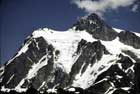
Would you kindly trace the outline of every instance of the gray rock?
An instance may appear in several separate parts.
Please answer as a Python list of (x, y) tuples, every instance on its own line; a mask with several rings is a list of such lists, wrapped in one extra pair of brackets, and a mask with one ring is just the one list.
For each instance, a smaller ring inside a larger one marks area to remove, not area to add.
[(85, 18), (80, 19), (77, 23), (72, 26), (77, 27), (74, 29), (79, 30), (85, 30), (89, 33), (92, 34), (93, 37), (97, 39), (105, 40), (106, 41), (110, 41), (116, 38), (117, 36), (117, 32), (116, 32), (109, 26), (101, 19), (95, 14), (94, 13)]
[(80, 53), (80, 55), (76, 62), (73, 64), (70, 74), (70, 82), (71, 84), (74, 79), (75, 75), (79, 73), (81, 69), (83, 64), (85, 63), (81, 72), (84, 73), (88, 65), (91, 64), (91, 67), (95, 62), (96, 60), (100, 60), (103, 54), (109, 54), (109, 53), (101, 43), (100, 41), (96, 41), (92, 43), (88, 42), (86, 42), (86, 41), (82, 39), (79, 43), (77, 50), (79, 52), (76, 54)]
[(136, 36), (133, 32), (125, 31), (121, 32), (118, 34), (118, 35), (121, 42), (126, 44), (127, 45), (133, 46), (135, 48), (140, 49), (140, 37)]

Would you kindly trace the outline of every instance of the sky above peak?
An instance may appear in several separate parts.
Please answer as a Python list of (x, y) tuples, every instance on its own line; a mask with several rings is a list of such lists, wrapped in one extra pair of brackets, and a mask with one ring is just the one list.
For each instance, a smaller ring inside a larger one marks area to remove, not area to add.
[(120, 9), (118, 8), (122, 8), (131, 7), (131, 11), (133, 12), (137, 12), (138, 10), (140, 1), (136, 0), (72, 0), (72, 3), (77, 5), (78, 8), (82, 9), (88, 13), (90, 14), (91, 13), (95, 13), (102, 17), (104, 17), (104, 14), (108, 11), (114, 11)]
[(0, 47), (1, 53), (0, 57), (1, 63), (5, 63), (8, 60), (16, 53), (23, 42), (27, 36), (31, 35), (32, 32), (36, 29), (46, 27), (56, 30), (64, 31), (71, 27), (79, 18), (87, 15), (91, 13), (96, 13), (105, 20), (106, 23), (114, 27), (132, 31), (139, 32), (140, 32), (140, 4), (139, 0), (1, 0), (0, 3)]

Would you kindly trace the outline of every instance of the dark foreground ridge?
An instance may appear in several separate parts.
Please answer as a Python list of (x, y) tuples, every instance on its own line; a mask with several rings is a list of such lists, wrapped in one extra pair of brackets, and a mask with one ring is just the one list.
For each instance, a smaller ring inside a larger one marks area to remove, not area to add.
[[(0, 91), (0, 94), (104, 94), (102, 93), (98, 93), (95, 91), (88, 90), (84, 90), (80, 88), (76, 88), (76, 90), (74, 91), (68, 91), (64, 90), (61, 88), (57, 89), (57, 93), (52, 93), (54, 92), (50, 93), (46, 92), (41, 93), (35, 89), (34, 88), (30, 88), (25, 92), (21, 92), (21, 93), (14, 91), (16, 90), (12, 90), (9, 92), (4, 92)], [(111, 94), (140, 94), (138, 93), (137, 93), (133, 90), (129, 90), (129, 93), (121, 89), (116, 90), (114, 93)]]

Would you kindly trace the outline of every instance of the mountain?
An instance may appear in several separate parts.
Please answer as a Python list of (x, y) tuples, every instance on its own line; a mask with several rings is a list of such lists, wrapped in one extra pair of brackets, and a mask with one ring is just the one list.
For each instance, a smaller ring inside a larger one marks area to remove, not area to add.
[(1, 92), (4, 94), (4, 92), (24, 92), (23, 94), (28, 91), (28, 93), (31, 89), (41, 93), (46, 92), (45, 94), (50, 94), (54, 93), (62, 94), (66, 93), (67, 94), (140, 94), (140, 34), (138, 33), (132, 32), (124, 30), (113, 28), (107, 24), (94, 13), (82, 18), (75, 23), (71, 28), (66, 31), (61, 31), (61, 32), (46, 28), (42, 28), (34, 31), (31, 36), (27, 37), (27, 38), (24, 42), (19, 50), (9, 61), (5, 63), (5, 65), (0, 68), (0, 78)]

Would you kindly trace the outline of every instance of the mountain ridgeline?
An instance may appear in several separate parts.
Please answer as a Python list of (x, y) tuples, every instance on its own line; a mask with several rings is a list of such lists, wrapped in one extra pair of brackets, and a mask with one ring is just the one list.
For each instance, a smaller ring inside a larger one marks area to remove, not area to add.
[(35, 30), (24, 42), (24, 43), (16, 54), (7, 62), (0, 69), (0, 82), (1, 94), (31, 94), (32, 91), (35, 94), (43, 93), (46, 94), (140, 94), (140, 34), (138, 33), (113, 28), (107, 24), (94, 13), (77, 21), (71, 28), (64, 32), (57, 31), (46, 28)]

